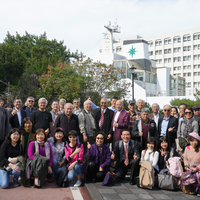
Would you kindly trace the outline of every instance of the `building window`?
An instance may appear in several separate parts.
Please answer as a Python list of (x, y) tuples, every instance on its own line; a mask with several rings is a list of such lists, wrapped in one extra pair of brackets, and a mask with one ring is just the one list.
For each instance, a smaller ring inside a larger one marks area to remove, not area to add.
[(171, 53), (171, 49), (165, 49), (164, 52), (164, 54), (170, 54)]
[(196, 72), (194, 72), (194, 76), (198, 76), (198, 73)]
[(183, 51), (190, 51), (191, 50), (191, 46), (184, 46), (183, 49)]
[(191, 60), (191, 56), (184, 56), (183, 59), (183, 61), (190, 61)]
[(156, 46), (161, 46), (162, 45), (162, 41), (160, 40), (156, 40), (155, 45)]
[(151, 41), (149, 41), (148, 44), (151, 48), (153, 46), (153, 42)]
[(198, 83), (196, 82), (194, 82), (194, 87), (197, 87), (198, 85)]
[(181, 37), (177, 36), (175, 38), (174, 36), (173, 42), (176, 43), (180, 43), (181, 41)]
[(193, 60), (197, 60), (198, 59), (198, 55), (193, 55)]
[(200, 82), (198, 82), (198, 87), (200, 87)]
[(191, 41), (191, 36), (189, 35), (184, 35), (183, 38), (183, 42)]
[(171, 44), (171, 39), (169, 38), (165, 39), (164, 38), (164, 43), (165, 45), (170, 44)]
[(191, 72), (190, 71), (187, 75), (188, 77), (191, 76)]
[(150, 51), (149, 54), (149, 56), (152, 56), (153, 55), (153, 51)]
[(176, 47), (178, 48), (174, 48), (174, 53), (181, 52), (181, 47)]
[(200, 38), (200, 33), (195, 33), (193, 36), (193, 40), (199, 40)]

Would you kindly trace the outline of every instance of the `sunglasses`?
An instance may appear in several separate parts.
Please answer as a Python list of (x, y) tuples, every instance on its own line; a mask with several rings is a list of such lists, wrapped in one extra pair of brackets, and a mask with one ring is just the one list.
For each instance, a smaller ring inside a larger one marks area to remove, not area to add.
[(167, 109), (163, 110), (166, 112), (170, 112), (171, 111)]
[(103, 138), (101, 138), (97, 137), (96, 139), (101, 140), (105, 139)]
[(73, 102), (77, 104), (80, 102)]
[(35, 102), (33, 100), (29, 100), (29, 102)]
[(185, 114), (192, 114), (192, 112), (185, 112)]

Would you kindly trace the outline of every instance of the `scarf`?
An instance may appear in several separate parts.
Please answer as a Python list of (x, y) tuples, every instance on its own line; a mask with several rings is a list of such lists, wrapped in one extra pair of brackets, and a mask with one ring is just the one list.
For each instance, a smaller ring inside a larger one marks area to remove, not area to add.
[[(48, 142), (45, 142), (44, 144), (45, 150), (45, 154), (48, 159), (50, 159), (50, 147)], [(37, 141), (35, 141), (35, 153), (38, 153), (39, 155), (39, 142)]]
[(153, 151), (153, 149), (151, 150), (148, 149), (148, 151), (147, 149), (144, 157), (145, 162), (146, 161), (150, 161), (150, 153), (154, 152)]
[(193, 129), (192, 124), (194, 120), (192, 117), (189, 121), (185, 118), (184, 118), (182, 123), (186, 124), (185, 125), (185, 129), (184, 127), (183, 133), (182, 133), (184, 138), (188, 137), (189, 133), (193, 132)]

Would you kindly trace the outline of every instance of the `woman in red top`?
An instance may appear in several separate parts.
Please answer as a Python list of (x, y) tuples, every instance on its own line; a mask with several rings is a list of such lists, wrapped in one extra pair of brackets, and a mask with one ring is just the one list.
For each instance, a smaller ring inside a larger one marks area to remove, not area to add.
[(82, 182), (81, 181), (81, 175), (83, 168), (82, 164), (83, 162), (84, 151), (83, 144), (77, 143), (78, 134), (77, 133), (75, 130), (71, 130), (68, 134), (69, 144), (66, 144), (65, 153), (66, 158), (69, 162), (69, 164), (68, 171), (69, 169), (68, 175), (68, 179), (72, 181), (73, 180), (77, 177), (77, 181), (74, 185), (74, 187), (78, 187), (81, 186)]

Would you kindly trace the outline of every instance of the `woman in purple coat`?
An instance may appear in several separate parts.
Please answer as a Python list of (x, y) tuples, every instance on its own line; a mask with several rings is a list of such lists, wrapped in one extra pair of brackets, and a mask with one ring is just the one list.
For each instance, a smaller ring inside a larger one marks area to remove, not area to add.
[(99, 181), (103, 181), (104, 178), (106, 174), (110, 169), (109, 167), (110, 165), (111, 159), (111, 155), (109, 147), (105, 144), (104, 145), (105, 139), (105, 134), (101, 131), (99, 131), (96, 135), (96, 140), (95, 144), (87, 144), (87, 155), (86, 157), (88, 161), (88, 164), (86, 168), (85, 175), (85, 181), (87, 182), (88, 179), (92, 181), (93, 182)]

